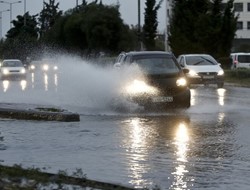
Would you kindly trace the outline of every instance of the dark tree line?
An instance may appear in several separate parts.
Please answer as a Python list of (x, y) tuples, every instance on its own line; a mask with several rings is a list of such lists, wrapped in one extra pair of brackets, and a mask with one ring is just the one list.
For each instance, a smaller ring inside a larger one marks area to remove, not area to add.
[(221, 0), (175, 0), (174, 2), (173, 13), (170, 24), (170, 29), (168, 41), (171, 48), (173, 52), (177, 55), (188, 53), (208, 53), (216, 57), (227, 57), (231, 51), (232, 45), (233, 40), (235, 36), (237, 19), (238, 17), (234, 15), (233, 4), (234, 0), (230, 0), (224, 5)]
[[(6, 40), (0, 42), (0, 58), (10, 57), (14, 55), (18, 58), (23, 58), (29, 54), (36, 55), (36, 53), (46, 48), (52, 49), (54, 48), (84, 55), (95, 54), (103, 52), (115, 55), (121, 51), (137, 50), (139, 46), (140, 41), (143, 41), (145, 50), (164, 50), (157, 45), (157, 25), (158, 27), (157, 13), (161, 6), (163, 0), (145, 0), (144, 24), (142, 28), (142, 38), (138, 40), (138, 26), (129, 26), (123, 23), (119, 10), (119, 4), (113, 5), (104, 5), (101, 0), (93, 0), (90, 4), (85, 0), (78, 6), (63, 13), (59, 8), (59, 4), (54, 0), (49, 0), (49, 2), (44, 4), (42, 11), (36, 15), (29, 15), (29, 11), (22, 16), (17, 16), (17, 19), (12, 21), (13, 26), (7, 33)], [(229, 0), (223, 7), (222, 0), (174, 0), (173, 13), (170, 21), (169, 44), (175, 55), (186, 53), (208, 53), (216, 57), (227, 56), (231, 49), (236, 29), (237, 18), (234, 13), (233, 8), (233, 0)]]

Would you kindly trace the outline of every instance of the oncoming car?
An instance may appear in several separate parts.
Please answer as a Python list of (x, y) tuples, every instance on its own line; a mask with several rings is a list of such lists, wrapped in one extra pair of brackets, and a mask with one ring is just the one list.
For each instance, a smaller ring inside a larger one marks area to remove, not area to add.
[(137, 65), (142, 72), (144, 77), (142, 78), (132, 78), (131, 81), (124, 85), (125, 93), (127, 98), (132, 101), (142, 106), (147, 109), (155, 108), (159, 108), (178, 107), (186, 108), (190, 107), (190, 90), (187, 86), (185, 75), (182, 70), (173, 54), (167, 52), (159, 51), (139, 51), (137, 52), (133, 52), (121, 53), (118, 57), (114, 66), (120, 68), (124, 66)]
[(39, 70), (45, 72), (52, 71), (56, 71), (58, 70), (58, 66), (56, 65), (54, 60), (50, 59), (43, 59), (41, 60), (35, 60), (31, 61), (30, 66), (29, 64), (29, 68), (30, 72), (34, 72)]
[(180, 65), (183, 69), (187, 69), (190, 71), (186, 74), (189, 84), (206, 84), (204, 85), (211, 84), (217, 84), (218, 88), (222, 88), (224, 85), (224, 72), (220, 65), (211, 55), (205, 54), (182, 54), (184, 55), (180, 55), (177, 59)]
[(16, 59), (4, 59), (1, 65), (1, 77), (2, 81), (4, 79), (25, 79), (26, 77), (26, 70), (23, 64), (20, 60)]

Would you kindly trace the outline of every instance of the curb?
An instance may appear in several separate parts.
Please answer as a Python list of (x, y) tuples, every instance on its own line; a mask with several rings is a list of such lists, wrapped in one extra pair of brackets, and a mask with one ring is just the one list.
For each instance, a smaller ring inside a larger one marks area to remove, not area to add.
[(81, 120), (79, 114), (75, 113), (59, 108), (48, 106), (35, 105), (25, 104), (4, 103), (3, 103), (0, 103), (0, 118), (20, 119), (21, 120), (34, 120), (53, 121), (72, 122), (76, 122)]

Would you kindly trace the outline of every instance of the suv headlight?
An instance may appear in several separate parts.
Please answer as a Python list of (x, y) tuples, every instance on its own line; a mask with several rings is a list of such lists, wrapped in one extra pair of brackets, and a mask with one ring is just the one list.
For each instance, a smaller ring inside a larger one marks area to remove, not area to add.
[(127, 93), (130, 94), (142, 94), (144, 93), (149, 94), (153, 94), (157, 93), (157, 89), (156, 89), (153, 87), (149, 85), (145, 82), (140, 80), (134, 80), (132, 83), (125, 87)]
[(187, 82), (185, 78), (179, 78), (178, 80), (177, 78), (176, 85), (179, 86), (186, 86), (187, 84)]

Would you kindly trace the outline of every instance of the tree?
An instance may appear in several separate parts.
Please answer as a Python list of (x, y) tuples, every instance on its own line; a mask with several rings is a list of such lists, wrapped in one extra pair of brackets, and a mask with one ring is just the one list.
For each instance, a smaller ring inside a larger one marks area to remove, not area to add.
[(62, 11), (59, 11), (59, 3), (56, 3), (55, 5), (55, 0), (49, 0), (49, 3), (46, 3), (44, 0), (44, 7), (43, 9), (40, 13), (39, 21), (40, 23), (40, 31), (42, 35), (50, 29), (55, 23), (57, 19), (61, 17), (62, 13)]
[(202, 43), (200, 39), (202, 36), (206, 35), (207, 29), (206, 27), (207, 25), (208, 16), (206, 15), (208, 11), (208, 6), (209, 0), (174, 0), (173, 13), (170, 22), (170, 30), (168, 36), (169, 44), (173, 52), (177, 55), (179, 55), (183, 53), (187, 53), (192, 52), (192, 53), (204, 51), (202, 45), (199, 45)]
[(224, 13), (222, 19), (223, 20), (222, 23), (223, 23), (221, 29), (221, 42), (219, 50), (220, 55), (225, 57), (230, 54), (234, 37), (237, 29), (236, 25), (237, 25), (238, 16), (235, 16), (233, 9), (233, 4), (234, 0), (229, 0), (224, 11)]
[[(17, 20), (12, 20), (13, 26), (7, 33), (6, 35), (7, 39), (4, 43), (5, 48), (6, 46), (6, 50), (4, 53), (5, 56), (12, 57), (17, 57), (21, 59), (25, 59), (25, 58), (30, 52), (33, 48), (37, 42), (38, 34), (38, 26), (37, 21), (36, 19), (37, 15), (33, 15), (33, 16), (29, 15), (29, 11), (22, 16), (20, 15), (16, 16)], [(26, 24), (24, 24), (24, 18), (26, 18)]]
[(129, 31), (129, 27), (123, 24), (119, 10), (119, 6), (115, 5), (107, 6), (102, 4), (102, 2), (99, 3), (96, 1), (88, 4), (84, 3), (73, 10), (67, 11), (65, 15), (58, 19), (54, 26), (46, 33), (46, 40), (54, 43), (55, 44), (59, 44), (68, 49), (81, 51), (87, 54), (93, 54), (97, 53), (101, 51), (109, 52), (117, 52), (125, 49), (125, 45), (133, 46), (133, 39), (128, 39), (129, 37), (133, 38), (133, 33)]
[(145, 4), (146, 5), (145, 12), (144, 22), (143, 29), (143, 41), (145, 46), (147, 50), (154, 50), (155, 48), (155, 40), (157, 33), (158, 22), (157, 19), (157, 11), (158, 11), (163, 0), (159, 0), (161, 1), (156, 5), (156, 0), (147, 0)]
[(232, 41), (235, 34), (237, 17), (234, 16), (233, 8), (233, 0), (227, 1), (225, 10), (223, 9), (222, 0), (215, 0), (211, 1), (207, 0), (174, 0), (173, 14), (170, 23), (170, 30), (168, 36), (169, 45), (174, 53), (178, 55), (185, 53), (209, 53), (215, 57), (226, 56), (230, 50), (232, 45)]
[[(17, 38), (21, 38), (25, 39), (24, 36), (28, 37), (29, 38), (37, 38), (37, 34), (38, 30), (36, 18), (37, 15), (32, 16), (28, 14), (30, 13), (28, 12), (23, 15), (24, 16), (19, 15), (17, 16), (17, 20), (13, 20), (12, 23), (13, 23), (13, 27), (7, 32), (6, 37), (10, 39)], [(24, 26), (24, 19), (26, 16), (26, 23)]]

